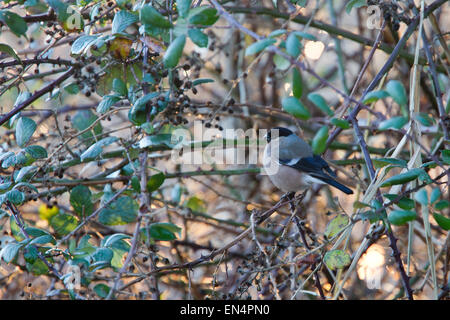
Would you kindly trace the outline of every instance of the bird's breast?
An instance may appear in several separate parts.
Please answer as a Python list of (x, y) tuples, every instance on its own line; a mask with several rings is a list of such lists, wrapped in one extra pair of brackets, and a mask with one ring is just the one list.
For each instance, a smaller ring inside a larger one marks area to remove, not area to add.
[(304, 174), (293, 168), (282, 165), (276, 164), (271, 167), (267, 172), (270, 179), (275, 186), (281, 190), (285, 192), (299, 191), (308, 188), (310, 184), (305, 179), (306, 174)]

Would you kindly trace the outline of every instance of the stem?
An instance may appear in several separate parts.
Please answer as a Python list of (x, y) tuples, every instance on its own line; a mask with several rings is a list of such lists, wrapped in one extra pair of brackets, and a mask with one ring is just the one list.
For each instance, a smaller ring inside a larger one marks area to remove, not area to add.
[(75, 68), (71, 67), (68, 71), (58, 78), (43, 88), (35, 92), (34, 94), (7, 113), (0, 117), (0, 126), (1, 126), (14, 116), (36, 100), (41, 97), (45, 94), (52, 91), (56, 87), (70, 77), (75, 72)]

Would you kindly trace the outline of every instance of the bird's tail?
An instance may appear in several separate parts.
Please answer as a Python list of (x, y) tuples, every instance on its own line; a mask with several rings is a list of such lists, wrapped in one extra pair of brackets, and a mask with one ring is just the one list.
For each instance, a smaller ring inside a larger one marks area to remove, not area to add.
[(338, 189), (347, 194), (353, 194), (353, 191), (347, 187), (342, 184), (331, 178), (329, 178), (321, 177), (320, 179), (326, 183)]

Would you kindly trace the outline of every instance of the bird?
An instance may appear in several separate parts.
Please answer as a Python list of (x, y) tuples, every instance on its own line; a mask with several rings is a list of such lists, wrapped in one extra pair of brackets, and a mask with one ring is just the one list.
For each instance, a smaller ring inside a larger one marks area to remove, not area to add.
[(282, 127), (274, 127), (266, 135), (267, 144), (265, 147), (262, 162), (264, 168), (271, 181), (276, 187), (284, 192), (289, 193), (306, 190), (314, 183), (324, 184), (328, 184), (347, 194), (353, 194), (353, 191), (349, 188), (335, 180), (336, 176), (327, 163), (321, 156), (314, 154), (312, 149), (309, 144), (296, 135), (289, 129)]

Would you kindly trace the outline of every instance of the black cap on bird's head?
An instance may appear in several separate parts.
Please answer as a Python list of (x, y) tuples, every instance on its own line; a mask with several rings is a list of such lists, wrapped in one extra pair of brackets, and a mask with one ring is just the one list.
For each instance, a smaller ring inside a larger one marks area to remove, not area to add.
[(294, 133), (290, 130), (286, 128), (282, 127), (275, 127), (271, 129), (270, 129), (266, 135), (267, 142), (270, 143), (272, 136), (279, 137), (285, 137), (290, 135)]

